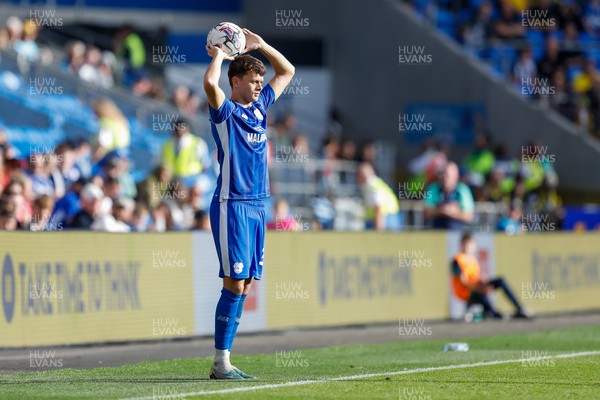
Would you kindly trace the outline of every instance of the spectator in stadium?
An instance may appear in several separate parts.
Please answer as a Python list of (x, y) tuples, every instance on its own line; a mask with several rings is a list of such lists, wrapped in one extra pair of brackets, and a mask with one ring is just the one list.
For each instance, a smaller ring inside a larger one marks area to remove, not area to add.
[[(574, 77), (572, 85), (575, 93), (582, 97), (582, 101), (586, 104), (591, 117), (590, 133), (600, 137), (600, 132), (599, 128), (596, 124), (600, 123), (600, 75), (596, 68), (595, 61), (592, 59), (586, 59), (583, 71), (580, 72)], [(583, 121), (583, 126), (587, 125), (587, 121)]]
[(493, 7), (490, 1), (484, 0), (479, 5), (477, 13), (471, 19), (467, 24), (462, 26), (462, 39), (466, 46), (473, 51), (477, 51), (483, 49), (487, 42), (494, 37), (495, 31), (493, 17)]
[(131, 228), (129, 224), (131, 222), (131, 218), (134, 207), (134, 203), (131, 199), (123, 197), (119, 197), (112, 202), (112, 208), (111, 213), (100, 214), (94, 221), (90, 227), (92, 230), (108, 232), (119, 232), (123, 233), (130, 232)]
[(32, 189), (35, 197), (45, 194), (54, 197), (54, 186), (50, 176), (47, 160), (54, 156), (50, 153), (40, 153), (34, 152), (30, 154), (28, 161), (28, 167), (27, 174), (31, 181), (32, 185)]
[(33, 20), (27, 20), (23, 25), (23, 31), (22, 38), (18, 40), (14, 43), (14, 48), (20, 60), (25, 61), (29, 63), (36, 62), (40, 59), (40, 49), (36, 41), (38, 30), (37, 26)]
[(21, 39), (23, 31), (23, 23), (20, 18), (14, 16), (10, 16), (7, 20), (5, 29), (2, 30), (2, 34), (0, 36), (0, 48), (5, 49), (13, 48), (16, 43)]
[(375, 143), (373, 140), (368, 140), (363, 142), (360, 150), (358, 161), (363, 163), (365, 162), (370, 163), (375, 170), (375, 161), (377, 154)]
[(451, 267), (453, 290), (456, 297), (464, 301), (469, 305), (474, 304), (482, 304), (485, 315), (497, 319), (502, 319), (503, 315), (492, 305), (489, 296), (495, 289), (502, 289), (509, 300), (515, 308), (514, 318), (532, 319), (532, 315), (523, 307), (517, 299), (508, 285), (503, 278), (497, 277), (491, 280), (484, 279), (481, 275), (480, 266), (476, 256), (477, 245), (475, 239), (470, 233), (466, 233), (461, 237), (460, 244), (460, 251), (454, 258), (452, 262)]
[(85, 61), (86, 47), (82, 41), (76, 40), (67, 43), (65, 53), (65, 59), (62, 63), (62, 67), (64, 71), (74, 74), (78, 74), (79, 70)]
[(94, 222), (96, 217), (100, 210), (104, 196), (102, 189), (93, 183), (87, 183), (82, 189), (80, 195), (80, 204), (81, 208), (79, 212), (77, 212), (73, 218), (71, 225), (68, 227), (75, 229), (82, 229), (89, 230)]
[(397, 231), (401, 229), (402, 225), (401, 216), (399, 212), (399, 207), (398, 198), (396, 194), (382, 179), (377, 176), (373, 167), (369, 162), (363, 162), (358, 166), (357, 175), (358, 184), (362, 191), (366, 217), (365, 222), (366, 229), (373, 229), (379, 231), (389, 230), (390, 231)]
[(545, 174), (543, 157), (546, 155), (543, 152), (543, 147), (539, 142), (531, 141), (526, 144), (522, 149), (522, 164), (520, 174), (522, 176), (525, 193), (528, 193), (537, 189), (543, 184)]
[[(409, 161), (408, 168), (412, 175), (416, 177), (420, 177), (419, 181), (425, 182), (425, 175), (427, 170), (430, 166), (435, 158), (439, 157), (440, 153), (438, 147), (438, 145), (434, 139), (430, 138), (425, 138), (421, 143), (418, 155)], [(443, 167), (447, 161), (446, 157), (443, 157), (443, 162), (439, 165)]]
[(428, 186), (425, 192), (425, 217), (431, 220), (434, 229), (442, 229), (461, 230), (473, 221), (474, 213), (474, 201), (471, 191), (468, 186), (459, 181), (459, 170), (457, 164), (453, 162), (449, 162), (445, 167), (441, 176), (440, 182), (435, 182)]
[(62, 227), (53, 227), (50, 223), (52, 212), (54, 205), (54, 200), (50, 196), (46, 195), (41, 195), (34, 200), (33, 207), (33, 212), (32, 219), (29, 226), (29, 230), (34, 231), (62, 230)]
[(523, 233), (522, 214), (522, 209), (519, 202), (513, 202), (510, 206), (508, 212), (499, 219), (497, 225), (497, 231), (503, 232), (509, 235), (514, 235)]
[(501, 39), (523, 39), (525, 36), (525, 31), (520, 13), (515, 9), (509, 0), (501, 0), (500, 5), (500, 16), (496, 21), (494, 26), (495, 36)]
[(139, 232), (146, 232), (150, 227), (152, 220), (148, 207), (144, 203), (140, 202), (136, 202), (132, 216), (131, 224), (132, 226), (132, 231)]
[(544, 31), (554, 33), (552, 32), (559, 29), (559, 25), (558, 23), (560, 11), (559, 9), (560, 3), (553, 0), (539, 0), (535, 2), (530, 2), (530, 4), (534, 6), (532, 15), (543, 16), (545, 20), (549, 22), (552, 21), (554, 22), (554, 26), (545, 26)]
[(510, 157), (507, 146), (503, 143), (500, 143), (495, 146), (494, 153), (495, 161), (492, 169), (488, 175), (482, 190), (482, 198), (478, 200), (502, 203), (508, 206), (511, 200), (511, 195), (515, 187), (517, 174), (520, 172), (521, 166), (519, 161)]
[(5, 163), (10, 159), (14, 159), (15, 155), (15, 151), (14, 149), (9, 142), (7, 136), (6, 131), (2, 128), (0, 126), (0, 153), (2, 153), (4, 157)]
[(191, 94), (190, 89), (184, 85), (177, 85), (173, 90), (172, 98), (172, 102), (175, 107), (181, 112), (185, 112), (187, 109)]
[(573, 0), (567, 0), (560, 3), (558, 18), (558, 25), (559, 29), (567, 31), (569, 25), (573, 25), (573, 27), (576, 31), (580, 32), (584, 30), (583, 20), (581, 18), (579, 5)]
[(514, 180), (520, 169), (520, 162), (515, 158), (510, 156), (509, 150), (506, 144), (501, 142), (496, 144), (494, 148), (494, 157), (495, 159), (493, 169), (497, 169), (501, 170), (506, 180), (507, 179)]
[(503, 169), (496, 167), (494, 167), (490, 173), (482, 189), (482, 198), (476, 200), (481, 201), (488, 201), (498, 203), (503, 203), (508, 205), (510, 201), (510, 195), (514, 187), (514, 180), (506, 177)]
[(80, 201), (80, 192), (87, 182), (86, 178), (80, 178), (72, 184), (66, 194), (55, 203), (51, 218), (51, 226), (61, 227), (70, 226), (75, 215), (81, 210)]
[(580, 113), (580, 108), (576, 101), (576, 99), (569, 85), (568, 87), (566, 73), (562, 67), (556, 70), (553, 75), (552, 81), (555, 91), (554, 95), (550, 97), (549, 102), (550, 106), (568, 119), (574, 122), (578, 121)]
[(124, 25), (117, 33), (114, 39), (114, 47), (115, 53), (118, 59), (124, 66), (123, 72), (122, 83), (125, 86), (131, 86), (137, 81), (146, 76), (144, 68), (146, 60), (146, 50), (143, 41), (139, 35), (135, 33), (130, 25)]
[(97, 117), (100, 128), (95, 138), (92, 153), (92, 160), (97, 162), (108, 155), (118, 151), (122, 155), (126, 156), (129, 150), (130, 142), (130, 129), (128, 120), (122, 113), (113, 101), (105, 97), (102, 97), (95, 100), (92, 106), (93, 111)]
[(21, 227), (26, 227), (30, 223), (32, 212), (32, 207), (29, 199), (33, 197), (31, 195), (26, 187), (31, 181), (28, 177), (22, 174), (13, 175), (12, 179), (3, 191), (3, 196), (7, 196), (14, 207), (14, 214), (18, 224)]
[(588, 34), (595, 37), (600, 37), (600, 0), (591, 0), (586, 2), (583, 12), (583, 23)]
[(175, 224), (171, 213), (171, 209), (167, 203), (161, 202), (157, 207), (153, 209), (152, 214), (152, 223), (148, 230), (155, 232), (161, 232), (172, 231), (176, 229)]
[(93, 45), (89, 45), (87, 49), (85, 55), (83, 64), (79, 68), (77, 72), (80, 79), (86, 82), (93, 84), (101, 84), (100, 66), (102, 61), (102, 54), (99, 48)]
[(74, 167), (79, 171), (79, 175), (85, 177), (89, 177), (91, 174), (91, 147), (89, 141), (84, 138), (79, 138), (72, 141), (72, 146), (74, 158)]
[(77, 181), (81, 176), (80, 170), (75, 167), (75, 156), (71, 145), (67, 140), (57, 145), (53, 156), (49, 158), (50, 170), (50, 176), (54, 189), (54, 198), (62, 198), (73, 182)]
[(565, 59), (568, 65), (576, 65), (580, 66), (583, 65), (583, 54), (579, 39), (579, 32), (575, 24), (571, 22), (567, 22), (564, 31), (564, 36), (561, 41), (561, 57)]
[(562, 200), (556, 189), (558, 184), (558, 176), (551, 174), (546, 174), (541, 186), (530, 193), (527, 197), (525, 206), (526, 210), (532, 213), (536, 213), (544, 216), (545, 223), (553, 224), (554, 229), (561, 229), (562, 227), (564, 216), (564, 210), (562, 206)]
[(195, 210), (189, 202), (190, 197), (188, 187), (184, 185), (181, 181), (176, 179), (173, 182), (162, 203), (169, 206), (171, 218), (173, 222), (173, 229), (178, 230), (186, 230), (192, 227)]
[(103, 179), (117, 179), (119, 183), (119, 195), (132, 198), (135, 198), (137, 194), (137, 189), (133, 178), (129, 172), (129, 160), (124, 157), (120, 157), (116, 154), (115, 154), (109, 158), (105, 158), (102, 164), (102, 175)]
[(189, 205), (189, 209), (191, 209), (194, 213), (199, 210), (204, 210), (208, 209), (208, 204), (205, 204), (204, 199), (204, 195), (201, 184), (195, 184), (188, 188), (188, 195), (187, 202)]
[(339, 140), (335, 136), (330, 134), (325, 137), (322, 143), (320, 154), (322, 162), (322, 169), (318, 175), (318, 180), (325, 196), (326, 197), (332, 197), (334, 189), (339, 181), (339, 175), (336, 168), (337, 164), (337, 156), (339, 152)]
[[(352, 167), (350, 167), (349, 163), (355, 163), (357, 156), (357, 146), (355, 141), (351, 139), (343, 139), (338, 156), (338, 160), (342, 162), (340, 174), (340, 182), (343, 184), (350, 184), (357, 185), (356, 178), (354, 171), (351, 171)], [(308, 140), (304, 136), (304, 140), (306, 143), (306, 149), (308, 149)]]
[(194, 189), (197, 185), (190, 187), (183, 185), (180, 181), (176, 181), (177, 190), (171, 198), (168, 198), (164, 201), (171, 207), (171, 211), (175, 225), (175, 229), (180, 230), (189, 230), (193, 225), (193, 221), (196, 209), (194, 207), (191, 201), (191, 191), (198, 189)]
[(18, 224), (15, 213), (16, 207), (14, 200), (8, 195), (3, 193), (0, 197), (0, 230), (17, 230)]
[(197, 210), (194, 216), (194, 223), (192, 229), (193, 230), (197, 230), (210, 232), (211, 230), (210, 220), (209, 215), (206, 211), (202, 210)]
[[(102, 189), (106, 198), (114, 201), (115, 200), (120, 197), (123, 196), (119, 179), (116, 177), (109, 176), (104, 179), (104, 183)], [(107, 212), (113, 204), (110, 204), (103, 209)]]
[(14, 212), (12, 212), (2, 208), (0, 208), (0, 230), (3, 230), (12, 231), (16, 230), (18, 226), (16, 218)]
[(191, 89), (188, 98), (188, 100), (184, 109), (183, 110), (184, 114), (191, 115), (197, 115), (198, 112), (200, 108), (201, 102), (201, 100), (199, 94)]
[(513, 72), (513, 80), (519, 89), (524, 87), (532, 89), (537, 86), (536, 77), (537, 79), (537, 68), (534, 60), (532, 51), (530, 47), (526, 47), (518, 51), (518, 58), (515, 64)]
[(557, 69), (563, 65), (564, 61), (561, 57), (559, 40), (555, 36), (549, 35), (545, 42), (545, 51), (542, 59), (538, 62), (537, 67), (538, 76), (542, 79), (552, 80)]
[(178, 119), (175, 124), (171, 138), (166, 141), (162, 149), (162, 164), (171, 170), (175, 178), (182, 180), (185, 185), (190, 186), (196, 183), (204, 168), (208, 168), (211, 160), (207, 143), (201, 138), (191, 133), (189, 129), (190, 125), (185, 119)]
[(117, 62), (114, 53), (108, 51), (104, 51), (101, 55), (101, 60), (99, 65), (98, 70), (99, 85), (104, 88), (108, 89), (114, 87), (114, 70)]
[(344, 139), (341, 144), (338, 156), (338, 159), (342, 161), (348, 161), (353, 162), (357, 161), (357, 146), (355, 141), (351, 139)]
[(475, 148), (467, 155), (462, 164), (468, 172), (468, 181), (472, 184), (479, 186), (483, 184), (487, 175), (493, 167), (495, 162), (494, 154), (489, 150), (490, 142), (490, 135), (487, 133), (480, 133), (482, 132), (476, 134), (475, 141)]
[(438, 179), (439, 175), (447, 163), (448, 159), (449, 146), (442, 142), (437, 142), (431, 138), (427, 138), (421, 143), (420, 153), (418, 156), (409, 161), (409, 171), (412, 173), (406, 186), (409, 193), (408, 197), (415, 200), (422, 198), (422, 194), (427, 186)]
[(302, 230), (300, 225), (294, 217), (290, 213), (290, 207), (288, 202), (284, 199), (279, 198), (275, 202), (274, 211), (275, 215), (275, 219), (267, 223), (267, 230), (288, 231), (297, 231)]
[(172, 175), (170, 169), (164, 165), (161, 164), (154, 169), (146, 178), (137, 184), (137, 192), (138, 194), (137, 199), (148, 207), (152, 209), (156, 208), (165, 197), (167, 192), (170, 190)]
[(287, 113), (280, 117), (281, 118), (274, 119), (274, 124), (272, 128), (268, 129), (268, 135), (272, 145), (276, 149), (291, 145), (291, 139), (296, 127), (297, 122), (295, 116), (291, 113)]

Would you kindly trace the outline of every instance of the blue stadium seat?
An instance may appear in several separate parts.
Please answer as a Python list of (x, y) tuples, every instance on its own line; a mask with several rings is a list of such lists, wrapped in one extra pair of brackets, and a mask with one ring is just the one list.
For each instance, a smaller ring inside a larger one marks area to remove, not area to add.
[(600, 67), (600, 49), (597, 50), (587, 51), (585, 54), (587, 58), (592, 59), (594, 60), (597, 67)]
[(579, 36), (579, 41), (583, 44), (593, 44), (591, 43), (597, 44), (598, 42), (598, 38), (595, 37), (584, 31), (585, 32), (581, 32)]
[(442, 9), (438, 9), (436, 16), (436, 26), (443, 32), (449, 36), (455, 38), (456, 34), (456, 19), (454, 15), (450, 12), (446, 10)]

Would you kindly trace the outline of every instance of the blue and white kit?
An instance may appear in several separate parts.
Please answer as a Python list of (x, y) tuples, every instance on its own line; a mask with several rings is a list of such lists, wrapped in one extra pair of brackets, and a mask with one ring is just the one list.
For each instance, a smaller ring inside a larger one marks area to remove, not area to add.
[(227, 98), (218, 110), (210, 108), (212, 134), (217, 146), (220, 169), (215, 192), (210, 208), (210, 217), (211, 227), (220, 263), (219, 277), (228, 276), (237, 279), (253, 278), (260, 279), (262, 275), (265, 231), (266, 232), (264, 199), (270, 196), (268, 169), (267, 160), (268, 152), (266, 131), (267, 125), (266, 110), (275, 100), (275, 94), (270, 85), (266, 85), (261, 92), (257, 101), (246, 107)]

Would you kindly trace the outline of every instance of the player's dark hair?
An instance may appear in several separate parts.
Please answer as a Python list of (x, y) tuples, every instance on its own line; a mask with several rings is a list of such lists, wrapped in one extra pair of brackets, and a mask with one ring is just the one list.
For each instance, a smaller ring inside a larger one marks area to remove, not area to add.
[(460, 243), (463, 244), (473, 239), (473, 237), (472, 233), (468, 232), (467, 232), (463, 234), (461, 238)]
[(232, 80), (233, 77), (242, 77), (249, 72), (253, 72), (263, 77), (266, 73), (266, 69), (262, 61), (256, 58), (249, 55), (241, 55), (233, 60), (229, 65), (228, 74), (229, 82), (231, 87), (233, 87)]

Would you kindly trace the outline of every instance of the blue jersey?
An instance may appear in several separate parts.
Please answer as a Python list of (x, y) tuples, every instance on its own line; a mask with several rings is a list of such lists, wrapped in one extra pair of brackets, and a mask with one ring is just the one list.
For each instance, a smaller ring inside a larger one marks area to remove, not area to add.
[(267, 125), (266, 110), (275, 100), (275, 94), (270, 85), (266, 85), (261, 92), (257, 101), (252, 103), (249, 107), (245, 107), (227, 98), (217, 111), (209, 106), (210, 112), (212, 134), (218, 149), (219, 175), (213, 200), (221, 202), (225, 200), (248, 200), (265, 198), (270, 196), (269, 182), (267, 162), (267, 142), (266, 131)]

